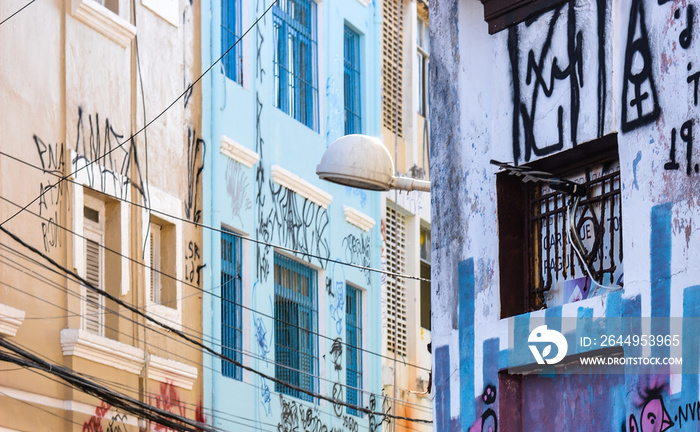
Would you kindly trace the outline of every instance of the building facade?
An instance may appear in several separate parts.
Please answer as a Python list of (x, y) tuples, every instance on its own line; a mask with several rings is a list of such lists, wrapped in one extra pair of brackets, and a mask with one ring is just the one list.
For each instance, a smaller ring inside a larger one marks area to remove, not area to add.
[[(691, 319), (698, 316), (698, 164), (692, 129), (698, 117), (698, 43), (695, 2), (630, 0), (617, 2), (431, 2), (432, 219), (439, 222), (433, 230), (433, 327), (435, 426), (439, 430), (583, 430), (655, 431), (698, 429), (697, 417), (692, 414), (698, 399), (697, 348)], [(588, 375), (571, 372), (579, 357), (656, 358), (682, 357), (683, 374), (667, 365), (646, 373), (630, 365), (616, 369), (588, 369)], [(581, 323), (595, 322), (623, 340), (608, 350), (585, 346), (580, 337), (599, 334)], [(551, 330), (567, 341), (558, 345), (556, 359), (527, 345)], [(651, 347), (633, 343), (646, 334), (683, 336), (678, 342)], [(557, 365), (544, 369), (547, 355)], [(514, 354), (525, 347), (524, 358)], [(585, 197), (577, 193), (586, 186)]]
[[(207, 422), (202, 410), (202, 348), (193, 343), (202, 340), (200, 258), (192, 253), (201, 243), (201, 176), (203, 144), (200, 125), (201, 111), (199, 90), (187, 91), (199, 75), (199, 10), (186, 1), (69, 1), (34, 2), (1, 24), (0, 123), (7, 134), (0, 145), (0, 185), (2, 230), (0, 313), (3, 370), (0, 374), (0, 430), (167, 430), (184, 423), (191, 431)], [(0, 4), (0, 16), (6, 19), (28, 2), (11, 1)]]
[[(398, 415), (420, 419), (432, 419), (431, 381), (430, 266), (430, 194), (426, 192), (406, 192), (390, 191), (382, 194), (383, 267), (391, 273), (413, 276), (409, 278), (389, 275), (382, 277), (383, 385), (385, 394), (394, 401), (393, 409)], [(397, 175), (429, 181), (429, 155), (430, 149), (428, 87), (429, 49), (428, 1), (386, 1), (381, 2), (382, 22), (381, 82), (382, 86), (381, 139), (394, 160)], [(400, 420), (395, 424), (396, 430), (431, 430), (430, 424)]]
[(206, 142), (211, 143), (205, 157), (204, 180), (204, 230), (204, 333), (211, 336), (210, 344), (234, 361), (205, 356), (204, 405), (212, 414), (213, 426), (228, 430), (244, 427), (259, 430), (378, 430), (384, 418), (362, 412), (362, 407), (377, 412), (382, 408), (380, 312), (380, 274), (359, 267), (378, 269), (381, 264), (380, 195), (319, 181), (314, 171), (327, 147), (338, 137), (355, 132), (379, 137), (379, 62), (380, 12), (373, 2), (353, 0), (315, 2), (308, 0), (251, 1), (216, 0), (202, 2), (202, 68), (224, 57), (203, 83), (203, 120)]

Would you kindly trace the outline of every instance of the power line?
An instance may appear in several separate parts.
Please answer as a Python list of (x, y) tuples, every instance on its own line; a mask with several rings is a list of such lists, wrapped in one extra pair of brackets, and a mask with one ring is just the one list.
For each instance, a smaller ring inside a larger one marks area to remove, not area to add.
[[(119, 197), (110, 195), (110, 198), (120, 201), (163, 216), (209, 230), (215, 232), (228, 234), (246, 241), (288, 252), (293, 254), (316, 259), (329, 263), (333, 263), (362, 270), (385, 274), (389, 276), (426, 282), (430, 283), (430, 279), (423, 278), (406, 274), (396, 273), (390, 271), (343, 262), (343, 261), (321, 256), (259, 240), (230, 231), (226, 231), (220, 228), (213, 227), (155, 209), (148, 206)], [(82, 187), (82, 183), (76, 181), (69, 178), (62, 177), (58, 174), (51, 171), (47, 171), (40, 167), (32, 164), (2, 151), (0, 151), (0, 155), (4, 156), (35, 169), (62, 179), (57, 184), (61, 181), (66, 181)], [(20, 211), (29, 211), (27, 206)], [(22, 207), (18, 204), (11, 202), (14, 206)]]
[(132, 140), (157, 120), (193, 89), (194, 86), (226, 55), (246, 36), (279, 0), (274, 0), (271, 4), (239, 38), (211, 65), (197, 78), (189, 85), (187, 89), (183, 92), (171, 103), (153, 119), (147, 123), (140, 129), (128, 138), (118, 145), (106, 152), (102, 155), (88, 162), (79, 168), (63, 177), (57, 182), (45, 188), (38, 196), (7, 219), (0, 223), (0, 227), (2, 227), (11, 220), (63, 181), (77, 173), (79, 171), (107, 157), (114, 151), (123, 147), (128, 142)]
[[(220, 300), (225, 301), (229, 301), (221, 296), (213, 292), (214, 289), (222, 287), (222, 285), (214, 286), (211, 291), (207, 291), (195, 285), (177, 278), (162, 271), (121, 253), (104, 245), (99, 242), (98, 246), (103, 249), (128, 260), (147, 269), (155, 272), (168, 278), (181, 283)], [(337, 339), (302, 327), (294, 323), (290, 323), (270, 315), (264, 313), (245, 305), (234, 302), (229, 302), (235, 305), (254, 313), (273, 320), (283, 325), (289, 326), (323, 338), (332, 341)], [(30, 210), (26, 210), (26, 212), (47, 222), (51, 223), (55, 226), (79, 238), (86, 239), (86, 237), (73, 231), (69, 228), (49, 220), (42, 216)], [(353, 346), (344, 341), (340, 341), (343, 345), (389, 360), (394, 360), (383, 354), (372, 351), (365, 348)], [(403, 364), (423, 371), (430, 372), (430, 369), (417, 365), (405, 362), (404, 359)], [(0, 195), (0, 199), (15, 206), (19, 207), (20, 205)], [(204, 334), (194, 329), (189, 329), (200, 334), (204, 340)], [(177, 302), (177, 298), (161, 304)]]
[[(328, 378), (318, 377), (322, 380), (334, 384), (339, 384), (347, 389), (358, 391), (365, 395), (380, 397), (390, 401), (395, 404), (418, 407), (416, 409), (429, 413), (433, 411), (428, 407), (399, 399), (392, 398), (386, 395), (375, 393), (358, 387), (354, 387), (334, 381)], [(228, 348), (234, 351), (253, 359), (260, 360), (273, 365), (278, 366), (301, 373), (308, 374), (308, 373), (260, 356), (249, 350)], [(84, 300), (82, 296), (75, 292), (50, 281), (43, 281), (62, 291), (79, 299)], [(144, 326), (144, 324), (134, 320), (120, 313), (105, 306), (101, 305), (99, 306), (108, 313), (112, 313), (121, 317), (140, 326)], [(217, 370), (183, 356), (176, 353), (170, 353), (174, 356), (215, 372), (219, 372)], [(53, 304), (46, 300), (12, 286), (4, 282), (0, 281), (0, 285), (3, 285), (37, 299), (53, 305)], [(51, 269), (44, 265), (33, 260), (1, 243), (0, 245), (14, 252), (36, 264), (58, 274), (55, 270)], [(219, 340), (212, 337), (206, 341), (218, 347), (223, 347)], [(153, 329), (158, 334), (172, 340), (178, 340), (167, 334)], [(128, 337), (132, 336), (116, 329), (110, 328), (112, 330)], [(68, 310), (55, 304), (54, 306), (67, 312)], [(260, 387), (247, 383), (258, 389), (262, 390)], [(19, 266), (19, 264), (11, 260), (10, 261)], [(9, 259), (7, 256), (0, 258)], [(77, 314), (73, 316), (81, 316), (83, 315)]]
[(155, 324), (160, 326), (164, 329), (175, 334), (194, 345), (199, 347), (219, 358), (229, 362), (236, 366), (265, 378), (266, 379), (307, 395), (316, 398), (338, 405), (345, 406), (362, 412), (367, 414), (378, 415), (399, 420), (404, 420), (432, 424), (432, 420), (411, 418), (402, 416), (398, 416), (375, 411), (368, 408), (362, 407), (337, 400), (332, 398), (292, 384), (254, 369), (218, 352), (181, 331), (156, 319), (141, 311), (136, 307), (101, 289), (96, 287), (76, 273), (58, 263), (50, 257), (27, 243), (10, 231), (0, 225), (0, 230), (29, 250), (38, 255), (55, 267), (77, 279), (87, 288), (97, 293)]
[(31, 1), (5, 19), (1, 22), (0, 21), (0, 25), (1, 27), (4, 23), (12, 18), (23, 10), (36, 1), (37, 0), (31, 0)]

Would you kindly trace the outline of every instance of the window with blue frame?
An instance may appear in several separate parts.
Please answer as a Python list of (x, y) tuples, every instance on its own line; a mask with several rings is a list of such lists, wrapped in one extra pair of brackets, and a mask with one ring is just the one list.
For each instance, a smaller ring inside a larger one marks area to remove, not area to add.
[(298, 390), (299, 388), (314, 392), (318, 390), (318, 351), (317, 328), (318, 317), (317, 304), (317, 271), (287, 257), (275, 253), (274, 258), (274, 283), (275, 295), (274, 308), (275, 328), (274, 335), (275, 343), (276, 377), (290, 385), (275, 383), (276, 391), (308, 401), (313, 401), (314, 398)]
[[(241, 239), (228, 231), (222, 229), (221, 238), (221, 328), (222, 354), (242, 364), (242, 339), (243, 335), (242, 314), (242, 285), (241, 262)], [(242, 379), (242, 369), (230, 362), (222, 360), (222, 372), (224, 376), (240, 380)]]
[(225, 54), (227, 50), (232, 49), (222, 58), (222, 63), (224, 70), (226, 76), (236, 82), (242, 85), (242, 49), (240, 43), (236, 44), (241, 35), (241, 0), (221, 0), (221, 54)]
[(358, 134), (362, 132), (361, 123), (361, 97), (360, 74), (360, 35), (346, 26), (344, 28), (344, 92), (345, 114), (345, 134)]
[[(362, 369), (362, 291), (359, 289), (350, 285), (346, 285), (346, 383), (347, 387), (346, 396), (346, 400), (348, 404), (359, 406), (363, 405), (362, 390), (362, 378), (363, 374)], [(362, 415), (357, 409), (347, 407), (347, 413), (354, 415)]]
[(275, 105), (280, 109), (313, 130), (318, 131), (318, 109), (316, 4), (311, 0), (279, 0), (273, 7), (274, 62)]

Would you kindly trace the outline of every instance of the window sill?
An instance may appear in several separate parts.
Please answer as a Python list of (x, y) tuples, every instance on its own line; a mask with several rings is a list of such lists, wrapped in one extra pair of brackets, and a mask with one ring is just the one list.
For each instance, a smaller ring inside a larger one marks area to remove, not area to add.
[(260, 158), (259, 154), (249, 149), (226, 136), (222, 135), (220, 141), (220, 152), (231, 159), (240, 163), (250, 168), (261, 159)]
[(81, 329), (63, 329), (61, 332), (61, 345), (64, 356), (74, 356), (82, 358), (98, 363), (109, 366), (135, 374), (140, 374), (144, 363), (144, 352), (140, 349), (127, 344), (112, 340), (105, 337), (95, 335)]
[[(147, 313), (152, 316), (158, 318), (163, 321), (163, 323), (179, 331), (182, 329), (182, 315), (179, 308), (175, 309), (161, 304), (153, 303), (152, 304), (149, 299), (147, 306)], [(180, 293), (178, 289), (178, 298)], [(178, 307), (180, 302), (178, 301)]]
[(351, 224), (357, 227), (366, 232), (367, 232), (377, 223), (374, 219), (367, 215), (349, 206), (345, 205), (344, 204), (343, 208), (346, 221)]
[(72, 14), (74, 18), (102, 34), (125, 49), (136, 35), (136, 27), (132, 25), (111, 11), (92, 0), (72, 0)]
[(25, 311), (21, 310), (2, 304), (0, 304), (0, 335), (5, 336), (14, 337), (16, 334), (25, 316)]
[(198, 371), (195, 367), (171, 360), (153, 355), (149, 355), (148, 366), (148, 378), (158, 381), (172, 384), (187, 390), (192, 390), (195, 381), (198, 375)]

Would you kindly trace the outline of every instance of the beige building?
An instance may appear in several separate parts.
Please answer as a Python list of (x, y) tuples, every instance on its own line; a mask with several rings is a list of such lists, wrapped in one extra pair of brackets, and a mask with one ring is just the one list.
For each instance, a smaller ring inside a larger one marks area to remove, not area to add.
[[(21, 242), (0, 233), (0, 345), (0, 431), (77, 430), (168, 430), (166, 426), (146, 417), (158, 411), (172, 419), (205, 419), (201, 409), (202, 349), (176, 335), (179, 331), (201, 341), (201, 230), (193, 224), (201, 215), (202, 156), (206, 148), (200, 132), (201, 109), (198, 85), (190, 93), (185, 91), (199, 75), (199, 10), (187, 0), (50, 0), (33, 2), (0, 26), (0, 129), (0, 217), (3, 229), (14, 234)], [(29, 2), (25, 0), (0, 1), (0, 19), (5, 19)], [(96, 391), (108, 403), (86, 393), (85, 386), (99, 385)], [(24, 369), (17, 365), (33, 355), (33, 363)], [(80, 379), (88, 384), (70, 385), (65, 379)], [(147, 403), (140, 416), (134, 407)], [(158, 323), (166, 323), (172, 330), (166, 331)], [(39, 371), (38, 363), (50, 370)]]
[[(382, 379), (386, 401), (385, 410), (390, 409), (398, 416), (421, 419), (432, 419), (431, 376), (431, 355), (429, 351), (431, 333), (430, 280), (430, 194), (423, 192), (403, 192), (391, 191), (383, 194), (383, 207), (382, 230), (384, 241), (382, 256), (383, 267), (393, 273), (411, 275), (425, 280), (387, 276), (382, 276), (383, 371)], [(382, 139), (393, 158), (397, 175), (429, 181), (429, 157), (430, 149), (429, 128), (428, 79), (429, 61), (428, 0), (382, 0)], [(433, 425), (399, 420), (394, 424), (384, 425), (391, 430), (431, 430)]]

